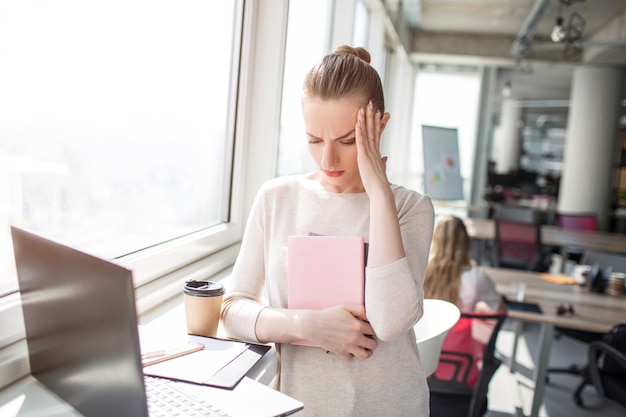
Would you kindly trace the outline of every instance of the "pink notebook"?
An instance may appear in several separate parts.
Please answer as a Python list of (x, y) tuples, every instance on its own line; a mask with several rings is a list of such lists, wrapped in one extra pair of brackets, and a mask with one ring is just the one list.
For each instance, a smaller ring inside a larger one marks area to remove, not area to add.
[[(288, 236), (288, 308), (293, 309), (321, 309), (341, 304), (357, 304), (364, 305), (365, 265), (365, 245), (363, 237), (327, 236)], [(310, 342), (302, 341), (295, 344), (314, 345)]]

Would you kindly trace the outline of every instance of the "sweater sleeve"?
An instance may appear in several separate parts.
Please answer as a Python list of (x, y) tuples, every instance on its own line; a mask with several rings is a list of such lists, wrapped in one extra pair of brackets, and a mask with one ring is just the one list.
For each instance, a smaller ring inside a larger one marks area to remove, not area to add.
[(406, 257), (384, 266), (366, 269), (366, 280), (365, 303), (368, 319), (379, 339), (384, 340), (390, 340), (408, 331), (423, 316), (423, 283), (428, 259), (434, 224), (434, 212), (432, 204), (428, 197), (415, 193), (416, 197), (407, 199), (397, 202), (400, 225), (404, 249)]
[(264, 238), (263, 215), (263, 193), (261, 190), (257, 195), (252, 207), (244, 234), (241, 247), (231, 275), (229, 279), (229, 284), (222, 305), (221, 317), (224, 328), (228, 336), (247, 341), (258, 342), (255, 330), (256, 321), (259, 314), (265, 306), (261, 302), (265, 280)]

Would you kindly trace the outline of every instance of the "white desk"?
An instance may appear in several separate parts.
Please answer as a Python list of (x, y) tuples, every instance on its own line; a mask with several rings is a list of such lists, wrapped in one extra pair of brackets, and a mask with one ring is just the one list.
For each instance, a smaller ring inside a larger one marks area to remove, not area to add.
[(81, 417), (83, 416), (68, 404), (57, 396), (32, 376), (26, 376), (0, 391), (0, 416), (5, 417)]
[[(188, 335), (186, 331), (186, 324), (184, 304), (181, 297), (179, 302), (167, 312), (148, 322), (144, 322), (141, 326), (150, 332), (158, 333), (159, 337), (167, 338), (168, 342), (179, 340), (181, 345), (185, 344), (188, 339)], [(273, 386), (273, 381), (277, 374), (278, 370), (278, 360), (275, 347), (272, 347), (246, 375), (250, 378), (269, 386)], [(218, 332), (218, 337), (223, 337), (221, 329)]]
[[(523, 321), (541, 324), (541, 329), (538, 350), (533, 378), (535, 387), (530, 417), (538, 417), (539, 409), (543, 401), (547, 367), (553, 340), (555, 326), (565, 327), (580, 330), (600, 332), (608, 332), (615, 324), (623, 322), (626, 318), (626, 297), (592, 293), (584, 287), (573, 285), (566, 285), (554, 284), (541, 278), (539, 273), (499, 268), (491, 268), (485, 267), (485, 271), (494, 281), (499, 292), (506, 295), (510, 294), (510, 286), (512, 281), (521, 281), (526, 283), (525, 301), (538, 303), (543, 310), (543, 314), (517, 311), (508, 311), (508, 317)], [(559, 304), (570, 303), (574, 305), (575, 314), (558, 316), (556, 312)]]
[[(27, 376), (0, 390), (0, 416), (5, 417), (83, 417), (76, 410), (52, 392), (32, 376)], [(181, 297), (180, 302), (167, 312), (142, 325), (148, 329), (155, 332), (169, 341), (177, 339), (186, 341), (187, 337), (184, 310)], [(278, 361), (275, 348), (273, 346), (254, 367), (248, 372), (247, 376), (266, 385), (272, 386), (278, 367)]]

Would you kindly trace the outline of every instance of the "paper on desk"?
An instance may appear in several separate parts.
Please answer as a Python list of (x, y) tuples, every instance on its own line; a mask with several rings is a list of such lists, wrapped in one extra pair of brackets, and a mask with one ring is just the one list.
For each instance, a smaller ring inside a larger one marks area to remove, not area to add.
[(202, 384), (206, 382), (220, 370), (240, 355), (248, 348), (247, 344), (242, 342), (219, 339), (213, 339), (203, 338), (203, 342), (205, 349), (182, 356), (163, 362), (148, 366), (144, 368), (144, 373), (151, 375), (191, 382)]
[(170, 333), (164, 334), (161, 329), (143, 325), (139, 325), (138, 327), (140, 342), (141, 353), (144, 354), (160, 350), (170, 350), (178, 348), (189, 343), (187, 333), (175, 334), (176, 335)]

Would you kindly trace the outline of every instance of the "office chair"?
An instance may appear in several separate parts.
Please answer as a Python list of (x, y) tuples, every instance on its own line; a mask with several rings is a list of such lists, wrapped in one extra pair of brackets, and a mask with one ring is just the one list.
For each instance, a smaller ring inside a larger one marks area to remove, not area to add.
[(495, 236), (494, 243), (492, 265), (496, 267), (507, 267), (517, 269), (522, 269), (536, 271), (544, 271), (546, 268), (541, 237), (541, 229), (539, 223), (531, 223), (500, 219), (495, 219)]
[[(561, 228), (568, 229), (590, 231), (597, 231), (597, 214), (594, 212), (590, 213), (557, 213), (557, 226)], [(568, 247), (564, 249), (567, 257), (579, 261), (581, 258), (584, 251), (580, 248), (572, 247)]]
[(458, 322), (448, 333), (442, 347), (439, 364), (436, 370), (428, 379), (430, 393), (431, 417), (454, 416), (478, 417), (484, 415), (488, 408), (487, 396), (489, 383), (500, 364), (500, 360), (494, 355), (497, 336), (506, 317), (506, 313), (462, 313)]
[[(600, 273), (607, 269), (626, 272), (626, 256), (589, 250), (585, 250), (581, 259), (581, 263), (587, 265), (596, 265), (601, 269)], [(589, 384), (590, 379), (588, 365), (583, 365), (573, 364), (568, 367), (547, 368), (547, 381), (549, 384), (549, 374), (567, 374), (581, 377), (582, 378), (573, 395), (575, 403), (581, 406), (583, 405), (581, 394), (585, 386)], [(564, 336), (589, 345), (597, 341), (601, 341), (607, 336), (603, 333), (588, 331), (577, 330), (556, 326), (555, 329), (555, 338), (559, 339)]]
[(602, 396), (616, 401), (626, 408), (626, 324), (621, 324), (613, 327), (613, 328), (606, 337), (604, 341), (591, 342), (588, 353), (589, 362), (588, 369), (589, 383), (594, 385), (597, 390)]
[(499, 204), (494, 208), (493, 217), (495, 219), (506, 220), (527, 223), (537, 223), (537, 216), (536, 211), (529, 207), (518, 206), (503, 204)]
[(580, 230), (597, 231), (597, 215), (595, 212), (589, 213), (557, 213), (557, 226), (562, 228)]
[(437, 368), (443, 343), (450, 329), (458, 322), (461, 313), (457, 306), (447, 301), (435, 299), (424, 299), (424, 313), (422, 317), (414, 327), (419, 355), (422, 366), (427, 376), (431, 375)]
[[(583, 407), (582, 393), (585, 387), (591, 383), (590, 381), (589, 368), (588, 364), (583, 365), (573, 364), (568, 367), (547, 368), (546, 382), (549, 383), (549, 375), (554, 373), (567, 374), (581, 377), (581, 381), (574, 391), (573, 396), (574, 402), (579, 406)], [(571, 329), (559, 327), (555, 327), (556, 332), (555, 337), (557, 339), (564, 335), (587, 344), (591, 344), (602, 340), (605, 334), (601, 333)]]
[(586, 265), (598, 265), (603, 271), (607, 271), (609, 269), (616, 272), (626, 272), (626, 255), (592, 250), (585, 250), (581, 259), (581, 264)]

